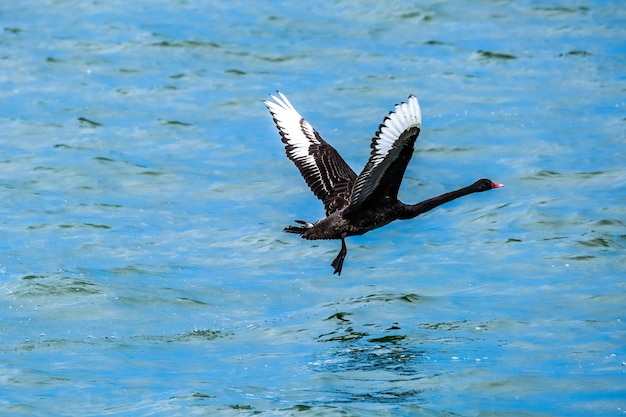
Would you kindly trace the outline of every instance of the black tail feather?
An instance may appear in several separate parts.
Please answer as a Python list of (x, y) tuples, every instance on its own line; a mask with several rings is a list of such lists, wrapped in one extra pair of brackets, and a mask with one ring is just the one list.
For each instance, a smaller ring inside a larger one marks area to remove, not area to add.
[(295, 222), (304, 225), (302, 226), (289, 226), (283, 230), (284, 232), (298, 234), (302, 235), (305, 231), (313, 227), (312, 223), (300, 220), (296, 220)]

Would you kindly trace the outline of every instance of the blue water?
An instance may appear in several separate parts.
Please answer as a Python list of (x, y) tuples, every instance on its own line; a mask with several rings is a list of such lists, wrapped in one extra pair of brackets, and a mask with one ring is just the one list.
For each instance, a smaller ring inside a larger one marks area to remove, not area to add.
[[(32, 416), (186, 416), (190, 415), (347, 416), (606, 416), (626, 414), (626, 99), (626, 11), (619, 1), (374, 2), (324, 1), (303, 5), (297, 2), (102, 1), (26, 1), (0, 5), (0, 342), (0, 414)], [(368, 158), (370, 139), (387, 112), (413, 92), (421, 100), (423, 128), (399, 195), (405, 202), (416, 202), (487, 177), (505, 184), (505, 188), (465, 197), (408, 222), (398, 222), (349, 241), (343, 276), (333, 276), (330, 263), (339, 249), (339, 242), (309, 242), (281, 231), (295, 219), (317, 220), (324, 212), (288, 159), (262, 100), (278, 88), (358, 172)]]

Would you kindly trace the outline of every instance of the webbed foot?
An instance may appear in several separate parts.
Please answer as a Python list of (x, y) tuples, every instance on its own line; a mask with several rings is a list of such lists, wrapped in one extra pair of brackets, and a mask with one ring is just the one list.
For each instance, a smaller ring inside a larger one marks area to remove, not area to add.
[(347, 248), (345, 242), (345, 233), (343, 233), (341, 238), (342, 246), (337, 256), (330, 265), (334, 267), (334, 273), (332, 274), (337, 274), (340, 276), (342, 271), (343, 263), (345, 259), (347, 252)]
[(295, 222), (299, 224), (302, 224), (304, 226), (289, 226), (282, 231), (289, 233), (293, 233), (302, 235), (305, 231), (313, 227), (312, 223), (300, 220), (296, 220)]

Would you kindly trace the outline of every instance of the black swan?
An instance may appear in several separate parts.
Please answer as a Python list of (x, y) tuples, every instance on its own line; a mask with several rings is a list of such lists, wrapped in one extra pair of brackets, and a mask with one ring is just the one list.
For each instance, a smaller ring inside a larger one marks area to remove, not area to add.
[(421, 111), (417, 98), (411, 94), (406, 102), (397, 105), (382, 122), (372, 141), (370, 158), (358, 177), (334, 148), (324, 141), (317, 131), (303, 118), (284, 95), (278, 91), (277, 96), (271, 95), (271, 99), (263, 102), (270, 112), (286, 148), (287, 157), (294, 163), (315, 195), (323, 202), (326, 210), (326, 217), (314, 223), (296, 220), (302, 226), (289, 226), (283, 231), (297, 234), (306, 239), (341, 239), (341, 249), (332, 264), (335, 273), (341, 275), (343, 263), (347, 252), (345, 241), (346, 236), (360, 235), (399, 219), (411, 219), (440, 205), (466, 195), (504, 186), (487, 179), (481, 179), (466, 187), (411, 205), (398, 201), (397, 194), (421, 127)]

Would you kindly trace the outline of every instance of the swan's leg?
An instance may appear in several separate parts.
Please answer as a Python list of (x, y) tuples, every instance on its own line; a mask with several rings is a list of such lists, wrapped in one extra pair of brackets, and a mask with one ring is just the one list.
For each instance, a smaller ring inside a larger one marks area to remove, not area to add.
[(346, 233), (341, 234), (341, 240), (342, 246), (337, 256), (333, 261), (331, 265), (334, 267), (334, 273), (332, 274), (338, 274), (340, 277), (341, 273), (343, 264), (345, 257), (347, 253), (347, 248), (345, 242)]

